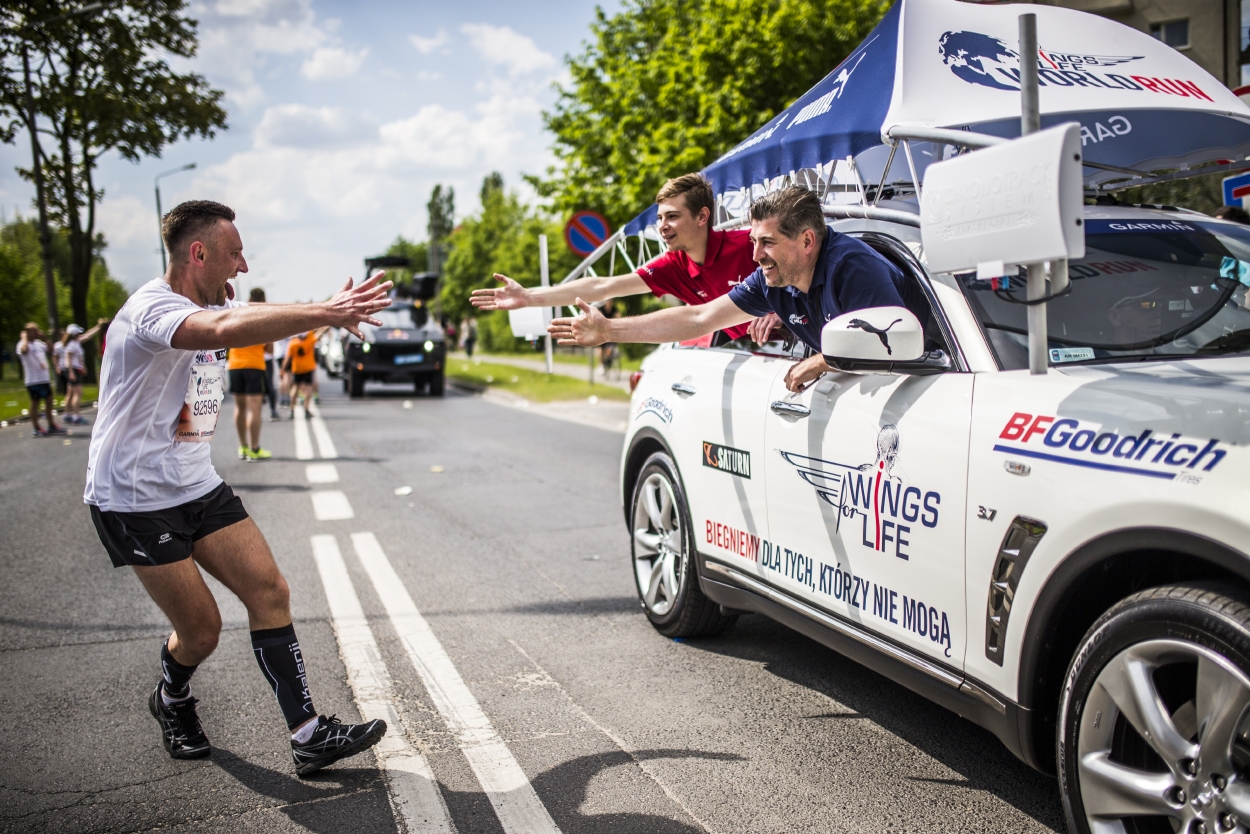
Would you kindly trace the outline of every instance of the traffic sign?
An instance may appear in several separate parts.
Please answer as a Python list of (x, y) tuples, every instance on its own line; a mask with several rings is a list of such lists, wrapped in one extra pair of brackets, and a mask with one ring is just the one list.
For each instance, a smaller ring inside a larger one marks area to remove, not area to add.
[(588, 256), (606, 240), (611, 233), (610, 226), (605, 218), (593, 211), (579, 211), (570, 218), (564, 229), (564, 236), (569, 249), (577, 255)]
[(1244, 208), (1250, 208), (1246, 201), (1250, 196), (1250, 173), (1242, 173), (1222, 179), (1223, 185), (1224, 205), (1237, 206)]

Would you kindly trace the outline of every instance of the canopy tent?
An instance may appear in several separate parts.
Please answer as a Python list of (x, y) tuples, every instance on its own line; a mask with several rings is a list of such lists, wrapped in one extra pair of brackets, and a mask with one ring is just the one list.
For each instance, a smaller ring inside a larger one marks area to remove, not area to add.
[[(936, 127), (1013, 138), (1020, 132), (1018, 17), (1026, 8), (1016, 5), (982, 5), (946, 0), (898, 0), (864, 42), (828, 76), (772, 120), (705, 169), (718, 196), (718, 222), (741, 216), (752, 197), (786, 181), (808, 182), (832, 202), (862, 203), (866, 181), (886, 180), (901, 165), (908, 180), (923, 180), (923, 167), (954, 149), (939, 143), (913, 155), (911, 146), (893, 162), (891, 131), (915, 134)], [(1107, 189), (1147, 181), (1151, 173), (1166, 169), (1188, 170), (1207, 163), (1243, 163), (1250, 159), (1250, 108), (1213, 77), (1172, 48), (1146, 34), (1096, 15), (1055, 7), (1031, 5), (1026, 10), (1037, 16), (1040, 99), (1043, 128), (1072, 120), (1081, 123), (1086, 187)], [(652, 205), (621, 230), (628, 235), (639, 234), (656, 221)]]

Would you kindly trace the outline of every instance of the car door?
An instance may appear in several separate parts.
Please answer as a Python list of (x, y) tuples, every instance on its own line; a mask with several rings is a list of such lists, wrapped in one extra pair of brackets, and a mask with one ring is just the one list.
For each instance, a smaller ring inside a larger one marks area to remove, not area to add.
[(775, 342), (764, 350), (747, 350), (743, 341), (725, 347), (689, 346), (676, 348), (681, 355), (668, 365), (675, 370), (668, 390), (674, 402), (672, 427), (669, 433), (672, 452), (682, 474), (698, 549), (708, 556), (754, 573), (760, 544), (767, 536), (766, 495), (763, 469), (765, 417), (774, 379), (790, 365), (790, 350)]
[(769, 541), (761, 548), (760, 574), (772, 584), (942, 662), (961, 666), (966, 641), (964, 567), (966, 468), (973, 382), (972, 374), (955, 373), (927, 376), (831, 373), (801, 395), (789, 394), (780, 377), (774, 385), (765, 430)]

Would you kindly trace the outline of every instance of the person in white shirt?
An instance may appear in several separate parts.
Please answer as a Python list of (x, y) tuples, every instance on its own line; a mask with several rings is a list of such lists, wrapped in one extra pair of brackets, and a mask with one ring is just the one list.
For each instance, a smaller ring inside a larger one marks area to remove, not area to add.
[(63, 382), (65, 422), (78, 425), (87, 423), (80, 413), (83, 385), (86, 375), (85, 354), (81, 343), (91, 339), (109, 320), (99, 319), (96, 326), (86, 331), (77, 324), (69, 324), (61, 341), (57, 343), (55, 352), (58, 374)]
[(224, 395), (226, 349), (261, 344), (324, 325), (340, 326), (356, 334), (362, 321), (380, 325), (371, 315), (391, 303), (379, 275), (354, 288), (351, 280), (327, 302), (249, 306), (235, 301), (228, 281), (247, 269), (233, 210), (217, 202), (193, 201), (178, 205), (162, 219), (162, 237), (171, 257), (166, 274), (140, 287), (123, 306), (109, 328), (101, 375), (101, 398), (91, 440), (84, 498), (104, 547), (116, 568), (128, 564), (174, 628), (160, 651), (162, 678), (148, 698), (148, 708), (161, 725), (164, 746), (173, 758), (198, 758), (211, 753), (191, 696), (190, 679), (197, 666), (217, 647), (222, 617), (199, 568), (215, 577), (242, 601), (247, 611), (254, 653), (287, 721), (296, 773), (302, 776), (377, 744), (387, 729), (380, 719), (351, 726), (315, 713), (309, 692), (305, 664), (291, 619), (288, 587), (261, 532), (212, 465), (210, 447)]
[[(66, 434), (65, 430), (56, 423), (53, 414), (53, 395), (50, 382), (49, 359), (49, 351), (47, 343), (43, 339), (44, 334), (35, 322), (28, 322), (23, 330), (17, 345), (17, 353), (23, 368), (25, 385), (30, 399), (29, 413), (33, 429), (32, 433), (34, 437), (42, 437), (52, 434)], [(48, 430), (41, 429), (39, 421), (40, 400), (48, 423)]]

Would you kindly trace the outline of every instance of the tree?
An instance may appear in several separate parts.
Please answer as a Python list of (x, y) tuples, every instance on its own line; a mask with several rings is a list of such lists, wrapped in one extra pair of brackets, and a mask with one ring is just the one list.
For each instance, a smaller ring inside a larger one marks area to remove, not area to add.
[(454, 229), (454, 188), (448, 186), (444, 192), (442, 184), (436, 184), (433, 189), (427, 207), (428, 219), (427, 228), (428, 238), (427, 271), (439, 273), (445, 258), (444, 242)]
[(479, 331), (483, 347), (488, 350), (507, 351), (516, 350), (525, 343), (512, 337), (506, 311), (478, 314), (468, 301), (472, 289), (497, 285), (492, 275), (497, 272), (508, 275), (526, 286), (536, 286), (540, 280), (538, 234), (546, 234), (552, 243), (549, 254), (551, 275), (559, 276), (576, 266), (578, 259), (562, 245), (554, 245), (560, 235), (560, 225), (548, 215), (522, 204), (516, 194), (507, 192), (501, 175), (496, 172), (485, 177), (481, 191), (482, 205), (478, 213), (464, 220), (449, 237), (450, 250), (443, 276), (440, 298), (443, 313), (456, 322), (472, 314), (479, 317)]
[(544, 114), (546, 125), (555, 135), (554, 150), (560, 164), (532, 182), (561, 215), (580, 209), (597, 209), (619, 227), (652, 201), (657, 190), (667, 178), (703, 168), (772, 118), (837, 66), (862, 40), (890, 6), (889, 0), (625, 0), (622, 11), (610, 17), (600, 8), (592, 28), (592, 40), (581, 55), (566, 60), (573, 80), (561, 88), (553, 111)]
[[(0, 39), (0, 115), (9, 120), (3, 138), (11, 142), (19, 126), (48, 143), (37, 143), (38, 171), (44, 178), (50, 219), (63, 227), (68, 234), (70, 262), (67, 274), (73, 318), (87, 323), (91, 281), (101, 243), (95, 231), (95, 209), (103, 194), (93, 179), (99, 157), (110, 150), (135, 163), (145, 156), (159, 156), (166, 145), (180, 138), (211, 137), (226, 125), (226, 114), (220, 103), (225, 94), (210, 87), (201, 75), (175, 73), (161, 55), (191, 58), (197, 50), (196, 21), (183, 16), (184, 0), (122, 0), (91, 15), (73, 15), (51, 0), (17, 0), (0, 11), (7, 25)], [(23, 102), (32, 99), (37, 118), (32, 122)], [(18, 169), (27, 180), (36, 178), (34, 159), (30, 169)], [(29, 89), (23, 63), (29, 57)]]

